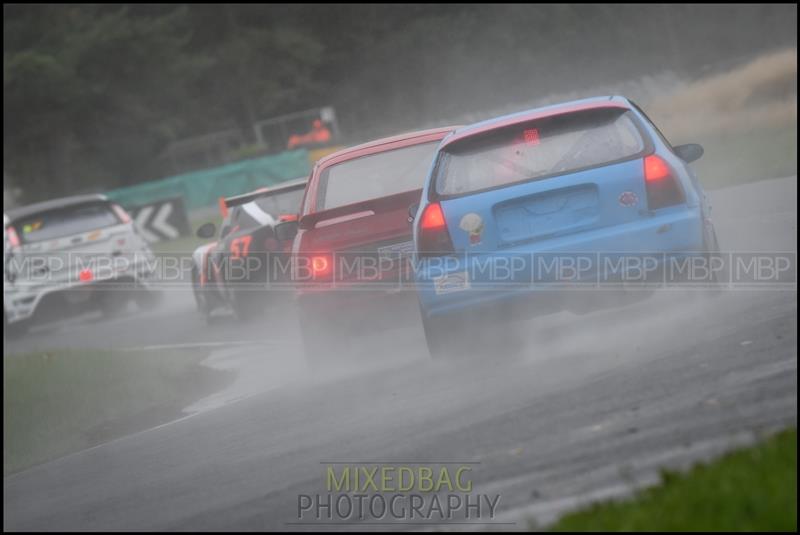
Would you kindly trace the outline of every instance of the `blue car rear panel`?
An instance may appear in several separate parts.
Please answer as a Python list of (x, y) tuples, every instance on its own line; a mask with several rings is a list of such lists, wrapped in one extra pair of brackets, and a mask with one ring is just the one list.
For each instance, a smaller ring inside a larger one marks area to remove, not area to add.
[[(451, 256), (417, 260), (416, 268), (418, 292), (423, 312), (428, 316), (443, 314), (493, 301), (511, 298), (548, 289), (547, 284), (554, 281), (547, 279), (537, 281), (534, 274), (547, 275), (547, 268), (558, 254), (562, 260), (578, 257), (601, 262), (615, 253), (647, 253), (701, 251), (703, 238), (699, 207), (677, 206), (660, 211), (657, 215), (628, 223), (554, 237), (496, 251), (465, 251)], [(448, 275), (461, 274), (467, 273), (467, 285), (437, 293), (437, 281)], [(590, 281), (597, 281), (595, 268), (604, 266), (594, 263), (583, 276)], [(657, 253), (654, 258), (661, 259)]]
[[(679, 255), (703, 250), (705, 209), (700, 188), (687, 166), (672, 152), (641, 118), (643, 128), (654, 151), (671, 166), (685, 195), (685, 203), (652, 211), (648, 208), (642, 155), (623, 161), (586, 170), (496, 188), (456, 197), (439, 199), (455, 252), (450, 255), (415, 259), (415, 272), (422, 314), (428, 317), (452, 313), (477, 306), (517, 298), (537, 300), (537, 293), (546, 288), (537, 258), (551, 253), (574, 253), (595, 258), (596, 263), (584, 274), (588, 279), (597, 281), (600, 257), (609, 253), (675, 253)], [(427, 200), (432, 186), (430, 177), (422, 196)]]

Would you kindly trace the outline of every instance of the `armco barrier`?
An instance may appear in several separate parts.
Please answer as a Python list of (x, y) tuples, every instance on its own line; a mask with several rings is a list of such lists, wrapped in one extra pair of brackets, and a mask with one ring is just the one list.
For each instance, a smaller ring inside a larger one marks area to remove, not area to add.
[(214, 205), (220, 197), (225, 197), (244, 193), (260, 187), (269, 186), (291, 179), (307, 176), (310, 171), (308, 150), (300, 149), (269, 156), (245, 160), (210, 169), (193, 172), (105, 192), (107, 196), (125, 207), (147, 205), (166, 198), (182, 197), (187, 211)]

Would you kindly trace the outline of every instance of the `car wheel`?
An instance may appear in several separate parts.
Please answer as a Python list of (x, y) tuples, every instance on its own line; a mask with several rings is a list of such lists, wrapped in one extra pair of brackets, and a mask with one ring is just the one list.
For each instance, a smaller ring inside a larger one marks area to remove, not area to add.
[(248, 322), (253, 320), (259, 316), (265, 310), (266, 294), (256, 289), (252, 290), (233, 288), (230, 292), (231, 306), (235, 315), (237, 320), (241, 322)]
[(474, 356), (497, 358), (501, 357), (498, 351), (503, 354), (518, 351), (523, 343), (513, 328), (514, 309), (507, 305), (479, 312), (471, 310), (446, 316), (436, 316), (427, 318), (420, 308), (423, 328), (430, 356), (434, 359), (459, 359)]
[(197, 310), (201, 312), (204, 310), (205, 304), (205, 297), (202, 292), (199, 285), (199, 274), (197, 268), (193, 267), (191, 271), (191, 280), (194, 300), (195, 300)]
[[(707, 265), (711, 266), (711, 259), (720, 254), (720, 248), (715, 229), (713, 225), (709, 223), (706, 227), (704, 238), (704, 252)], [(719, 293), (723, 285), (723, 281), (720, 280), (716, 271), (712, 271), (712, 279), (710, 283), (710, 289), (713, 295)]]
[(350, 344), (348, 333), (344, 332), (329, 320), (312, 313), (301, 313), (297, 316), (300, 318), (300, 327), (306, 363), (310, 367), (326, 367), (340, 361), (350, 353)]
[(427, 318), (423, 316), (422, 321), (423, 329), (429, 353), (432, 359), (440, 359), (452, 357), (452, 351), (449, 351), (446, 342), (446, 338), (449, 334), (451, 337), (453, 333), (448, 333), (445, 322), (440, 318)]
[(193, 266), (191, 275), (192, 277), (192, 288), (197, 310), (204, 318), (207, 324), (211, 324), (211, 311), (212, 307), (209, 300), (208, 291), (202, 288), (199, 281), (199, 274), (196, 268)]
[[(466, 315), (458, 314), (443, 316), (426, 317), (421, 308), (420, 311), (423, 329), (430, 356), (434, 359), (438, 360), (458, 358), (471, 350), (476, 337), (474, 329), (471, 333), (466, 326), (469, 322)], [(480, 329), (479, 325), (474, 325), (475, 329)]]
[(126, 291), (111, 289), (101, 289), (99, 298), (100, 304), (100, 308), (104, 316), (110, 318), (118, 316), (124, 312), (127, 307), (129, 299), (129, 295)]
[(138, 308), (142, 311), (150, 311), (156, 308), (163, 300), (163, 293), (160, 291), (153, 290), (142, 287), (137, 287), (134, 296), (134, 300)]

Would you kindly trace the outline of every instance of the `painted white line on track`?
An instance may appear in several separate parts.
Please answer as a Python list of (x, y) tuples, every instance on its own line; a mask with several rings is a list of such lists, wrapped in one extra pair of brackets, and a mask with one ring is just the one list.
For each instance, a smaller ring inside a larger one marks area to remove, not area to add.
[(192, 349), (213, 348), (226, 347), (287, 344), (291, 342), (287, 340), (252, 340), (248, 341), (232, 341), (210, 342), (196, 342), (145, 346), (117, 348), (120, 351), (149, 351), (160, 350), (183, 349)]
[[(8, 475), (3, 477), (4, 483), (10, 481), (23, 474), (39, 470), (45, 470), (52, 464), (61, 462), (74, 457), (87, 454), (95, 450), (147, 433), (185, 421), (198, 415), (203, 414), (202, 412), (194, 412), (182, 417), (145, 429), (129, 434), (111, 439), (105, 442), (78, 451), (72, 452), (60, 457), (46, 461), (42, 463)], [(228, 404), (234, 403), (242, 400), (237, 400)]]
[(152, 432), (183, 422), (200, 415), (247, 400), (252, 395), (244, 397), (236, 398), (215, 406), (189, 413), (185, 415), (154, 426), (121, 436), (116, 437), (104, 442), (89, 447), (84, 449), (68, 453), (60, 457), (48, 460), (40, 464), (29, 467), (17, 472), (7, 475), (3, 477), (4, 483), (12, 480), (21, 475), (39, 470), (47, 470), (49, 466), (76, 457), (87, 454), (93, 451)]

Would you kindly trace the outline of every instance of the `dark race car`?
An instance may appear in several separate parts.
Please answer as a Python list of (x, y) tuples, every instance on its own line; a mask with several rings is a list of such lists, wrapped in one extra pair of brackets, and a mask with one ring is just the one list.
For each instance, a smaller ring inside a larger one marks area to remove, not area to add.
[[(208, 321), (218, 309), (229, 309), (241, 320), (251, 319), (264, 310), (269, 301), (266, 290), (268, 281), (281, 281), (284, 276), (271, 267), (283, 265), (281, 258), (289, 253), (290, 242), (277, 239), (274, 233), (274, 226), (281, 222), (296, 219), (307, 180), (303, 178), (289, 181), (273, 188), (263, 188), (250, 193), (224, 199), (221, 203), (223, 219), (216, 241), (198, 247), (193, 254), (192, 282), (195, 299), (198, 309)], [(202, 238), (212, 238), (218, 232), (214, 223), (207, 223), (198, 229), (197, 235)]]

